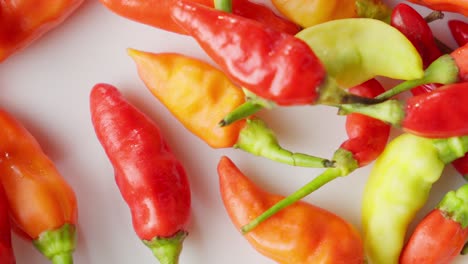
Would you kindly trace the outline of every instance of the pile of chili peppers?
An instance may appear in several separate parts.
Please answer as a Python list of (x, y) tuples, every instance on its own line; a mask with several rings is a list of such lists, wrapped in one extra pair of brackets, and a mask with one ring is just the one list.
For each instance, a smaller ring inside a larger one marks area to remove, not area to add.
[[(214, 64), (180, 53), (158, 53), (130, 48), (126, 51), (135, 64), (137, 74), (154, 97), (188, 130), (212, 148), (234, 148), (292, 166), (324, 168), (322, 173), (288, 196), (268, 192), (248, 178), (229, 157), (222, 155), (218, 164), (210, 164), (218, 173), (220, 199), (235, 227), (258, 252), (278, 263), (293, 264), (320, 263), (423, 264), (450, 263), (468, 250), (468, 184), (447, 192), (438, 205), (419, 221), (416, 216), (426, 204), (433, 185), (439, 181), (446, 165), (450, 164), (468, 180), (468, 23), (460, 18), (445, 22), (457, 46), (452, 48), (435, 37), (429, 24), (436, 20), (444, 21), (443, 12), (454, 12), (468, 16), (467, 1), (437, 0), (413, 0), (390, 7), (380, 0), (272, 0), (272, 7), (248, 0), (99, 0), (105, 7), (122, 17), (163, 30), (193, 38)], [(191, 202), (190, 174), (186, 172), (183, 163), (172, 151), (158, 124), (125, 97), (117, 87), (105, 82), (90, 87), (89, 100), (90, 117), (96, 137), (112, 167), (117, 188), (130, 209), (134, 232), (162, 264), (178, 264), (184, 241), (190, 233)], [(38, 250), (54, 264), (73, 263), (73, 253), (77, 249), (78, 201), (73, 190), (34, 137), (12, 114), (0, 108), (0, 263), (11, 264), (16, 263), (12, 240), (12, 231), (31, 241)], [(337, 109), (339, 115), (346, 115), (346, 138), (329, 158), (290, 151), (281, 146), (275, 133), (256, 113), (276, 107), (311, 107), (323, 105)], [(0, 62), (29, 45), (70, 16), (82, 4), (83, 0), (65, 1), (1, 1), (0, 9)], [(372, 166), (362, 197), (362, 228), (335, 213), (302, 199), (336, 179), (347, 176), (367, 165)], [(399, 80), (398, 84), (385, 88), (380, 78)], [(423, 15), (413, 5), (423, 5), (434, 12)], [(392, 127), (397, 134), (390, 138)]]

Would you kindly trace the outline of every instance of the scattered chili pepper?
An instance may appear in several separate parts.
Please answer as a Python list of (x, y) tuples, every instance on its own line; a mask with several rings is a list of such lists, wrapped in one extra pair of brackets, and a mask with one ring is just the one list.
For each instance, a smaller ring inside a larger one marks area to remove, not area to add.
[(9, 215), (8, 202), (3, 186), (0, 185), (0, 263), (5, 264), (15, 264), (16, 262), (14, 252), (12, 247), (11, 232), (11, 228)]
[(468, 180), (468, 154), (465, 154), (464, 156), (457, 159), (452, 162), (452, 164), (456, 171), (466, 180)]
[(468, 136), (439, 139), (431, 139), (404, 133), (395, 138), (388, 144), (383, 152), (376, 160), (367, 181), (362, 198), (362, 220), (365, 248), (371, 263), (397, 263), (404, 244), (404, 239), (409, 223), (414, 219), (415, 215), (423, 206), (426, 202), (433, 184), (439, 179), (446, 164), (464, 155), (468, 150)]
[(142, 112), (126, 100), (117, 88), (108, 84), (96, 84), (93, 88), (90, 95), (90, 108), (93, 125), (97, 136), (115, 170), (115, 177), (118, 187), (132, 214), (133, 227), (141, 240), (150, 248), (157, 259), (163, 264), (177, 263), (182, 249), (183, 242), (188, 233), (187, 229), (190, 217), (191, 199), (189, 182), (184, 167), (171, 151), (170, 147), (163, 137), (158, 126)]
[(452, 35), (456, 42), (459, 46), (463, 46), (468, 43), (468, 23), (465, 22), (461, 20), (453, 19), (448, 21), (448, 25)]
[(447, 11), (459, 13), (468, 16), (468, 1), (464, 0), (452, 1), (454, 0), (409, 0), (409, 1), (417, 4), (422, 5), (434, 10)]
[(187, 129), (200, 138), (213, 148), (226, 148), (230, 147), (239, 148), (250, 153), (288, 164), (299, 166), (318, 167), (328, 167), (333, 166), (333, 162), (325, 159), (299, 153), (293, 153), (280, 147), (274, 134), (263, 121), (255, 117), (244, 120), (227, 127), (219, 127), (217, 123), (220, 118), (245, 101), (243, 92), (228, 79), (224, 73), (207, 63), (184, 55), (172, 53), (151, 53), (130, 49), (129, 54), (136, 63), (139, 75), (147, 87), (151, 92)]
[[(355, 227), (342, 218), (326, 210), (308, 203), (300, 201), (287, 208), (280, 214), (276, 215), (251, 232), (245, 235), (246, 238), (257, 251), (279, 263), (331, 263), (362, 264), (364, 260), (364, 252), (361, 238)], [(260, 214), (271, 205), (283, 198), (279, 195), (267, 193), (245, 176), (228, 157), (223, 156), (219, 161), (218, 168), (220, 190), (225, 208), (233, 223), (238, 228), (249, 221), (256, 215)]]
[[(376, 159), (385, 148), (390, 132), (390, 126), (383, 122), (364, 115), (356, 114), (351, 114), (347, 116), (346, 125), (346, 129), (349, 139), (343, 142), (338, 150), (334, 154), (333, 159), (335, 162), (335, 168), (330, 168), (290, 195), (279, 201), (254, 219), (249, 223), (242, 227), (242, 231), (249, 232), (261, 223), (266, 220), (279, 211), (287, 207), (305, 197), (329, 182), (339, 177), (343, 177), (348, 175), (355, 170), (366, 165)], [(351, 88), (349, 92), (362, 96), (372, 98), (385, 91), (382, 85), (376, 79), (372, 79), (362, 84)]]
[[(172, 0), (136, 0), (130, 2), (126, 0), (101, 0), (99, 1), (110, 10), (119, 15), (128, 19), (164, 30), (181, 34), (187, 34), (183, 28), (182, 28), (173, 21), (170, 14), (170, 10), (176, 1)], [(297, 33), (301, 28), (294, 23), (277, 15), (265, 5), (247, 0), (232, 0), (233, 13), (264, 23), (281, 31), (291, 34)], [(195, 2), (210, 7), (214, 7), (214, 0), (192, 0)]]
[(73, 263), (72, 255), (75, 249), (76, 240), (77, 204), (74, 192), (58, 171), (51, 160), (45, 155), (36, 139), (12, 116), (4, 110), (0, 110), (0, 139), (0, 180), (4, 188), (9, 203), (10, 215), (13, 225), (13, 230), (18, 230), (24, 235), (31, 239), (38, 250), (55, 264)]
[(0, 21), (0, 61), (4, 60), (17, 51), (26, 47), (38, 39), (45, 33), (59, 25), (75, 11), (85, 0), (66, 0), (54, 1), (53, 5), (48, 1), (7, 0), (0, 2), (0, 8), (1, 12)]
[(451, 263), (460, 253), (468, 238), (468, 185), (466, 184), (457, 190), (448, 192), (443, 198), (440, 203), (419, 222), (408, 241), (404, 247), (400, 256), (400, 264), (411, 264), (415, 263), (426, 264), (432, 264)]

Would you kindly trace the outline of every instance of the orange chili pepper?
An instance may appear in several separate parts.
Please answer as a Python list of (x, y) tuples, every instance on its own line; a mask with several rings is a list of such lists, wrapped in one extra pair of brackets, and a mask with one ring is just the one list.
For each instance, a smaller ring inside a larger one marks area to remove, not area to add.
[[(351, 264), (362, 264), (364, 260), (363, 242), (357, 230), (348, 222), (336, 215), (326, 210), (300, 200), (276, 214), (245, 235), (246, 238), (257, 251), (279, 263), (295, 264), (316, 263)], [(255, 217), (283, 198), (282, 196), (268, 193), (260, 188), (243, 174), (229, 158), (223, 156), (218, 165), (218, 169), (220, 189), (225, 208), (235, 226), (239, 228), (251, 221)]]
[(454, 12), (462, 14), (466, 16), (468, 16), (468, 0), (408, 0), (411, 2), (421, 5), (423, 5), (433, 10), (446, 11)]
[(0, 110), (0, 180), (4, 187), (9, 205), (14, 230), (17, 229), (33, 241), (38, 250), (54, 263), (73, 263), (72, 254), (75, 248), (75, 227), (77, 220), (77, 202), (74, 192), (58, 171), (51, 160), (47, 157), (34, 137), (16, 120), (4, 110)]
[(58, 1), (34, 0), (6, 0), (0, 2), (0, 61), (2, 61), (15, 52), (27, 46), (47, 32), (60, 24), (76, 10), (85, 0), (62, 0)]

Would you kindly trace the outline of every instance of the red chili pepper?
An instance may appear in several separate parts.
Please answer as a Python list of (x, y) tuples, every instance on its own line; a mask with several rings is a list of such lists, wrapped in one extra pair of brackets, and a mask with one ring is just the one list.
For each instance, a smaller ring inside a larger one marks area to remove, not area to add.
[(92, 120), (96, 134), (114, 168), (116, 182), (124, 199), (130, 208), (132, 214), (133, 226), (140, 239), (152, 250), (154, 255), (163, 263), (176, 263), (182, 248), (182, 243), (187, 234), (187, 226), (189, 221), (191, 202), (189, 183), (183, 166), (175, 157), (156, 124), (134, 106), (129, 103), (115, 87), (107, 84), (98, 84), (93, 87), (90, 96), (90, 105)]
[(459, 255), (468, 238), (468, 185), (465, 185), (457, 190), (447, 193), (438, 206), (426, 215), (420, 223), (416, 226), (415, 230), (409, 239), (400, 256), (400, 264), (411, 264), (415, 263), (422, 264), (449, 264)]
[(4, 191), (3, 186), (0, 186), (0, 263), (5, 264), (15, 264), (16, 262), (12, 246), (11, 233), (11, 228), (9, 215), (8, 210), (8, 203), (7, 198)]
[[(177, 25), (172, 19), (170, 13), (171, 7), (175, 4), (175, 0), (136, 0), (132, 1), (124, 0), (100, 0), (101, 3), (117, 14), (131, 20), (165, 30), (181, 34), (186, 34), (185, 30)], [(300, 29), (300, 27), (286, 19), (277, 15), (270, 9), (267, 6), (246, 0), (233, 0), (233, 13), (264, 23), (281, 31), (295, 35)], [(214, 7), (213, 0), (192, 0), (195, 2), (208, 7)]]
[(431, 9), (435, 10), (446, 11), (455, 12), (468, 16), (468, 1), (466, 0), (408, 0), (411, 2), (421, 5), (423, 5)]
[(464, 155), (464, 156), (453, 161), (452, 164), (455, 170), (466, 180), (468, 180), (468, 153)]
[(453, 19), (448, 21), (448, 25), (452, 35), (455, 40), (459, 46), (462, 46), (468, 43), (468, 23), (465, 22), (460, 20)]

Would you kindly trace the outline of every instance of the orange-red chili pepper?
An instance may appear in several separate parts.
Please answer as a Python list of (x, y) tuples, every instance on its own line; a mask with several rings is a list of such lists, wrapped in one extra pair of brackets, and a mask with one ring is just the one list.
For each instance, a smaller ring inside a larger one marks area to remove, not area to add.
[(34, 137), (12, 116), (4, 110), (0, 110), (0, 168), (0, 180), (4, 187), (9, 204), (11, 218), (14, 225), (13, 230), (17, 229), (32, 239), (35, 246), (48, 258), (54, 263), (73, 263), (72, 255), (75, 248), (77, 215), (77, 201), (73, 190), (43, 151)]
[[(326, 210), (303, 201), (299, 201), (275, 215), (244, 236), (257, 251), (279, 263), (296, 264), (311, 263), (362, 264), (364, 260), (363, 242), (356, 228), (344, 219)], [(234, 225), (239, 228), (261, 213), (282, 198), (282, 196), (266, 192), (245, 176), (228, 157), (223, 156), (220, 160), (217, 168), (219, 176), (219, 186), (225, 208)]]
[(15, 257), (12, 246), (11, 233), (11, 228), (9, 214), (8, 203), (7, 198), (5, 194), (3, 186), (0, 185), (0, 263), (5, 264), (15, 264), (16, 262)]
[(409, 0), (409, 1), (417, 4), (422, 5), (434, 10), (447, 11), (459, 13), (468, 16), (468, 0)]
[(6, 0), (0, 2), (0, 61), (4, 60), (15, 52), (27, 46), (47, 32), (60, 24), (74, 12), (85, 0), (70, 0), (48, 1), (42, 0), (38, 1), (26, 0)]

